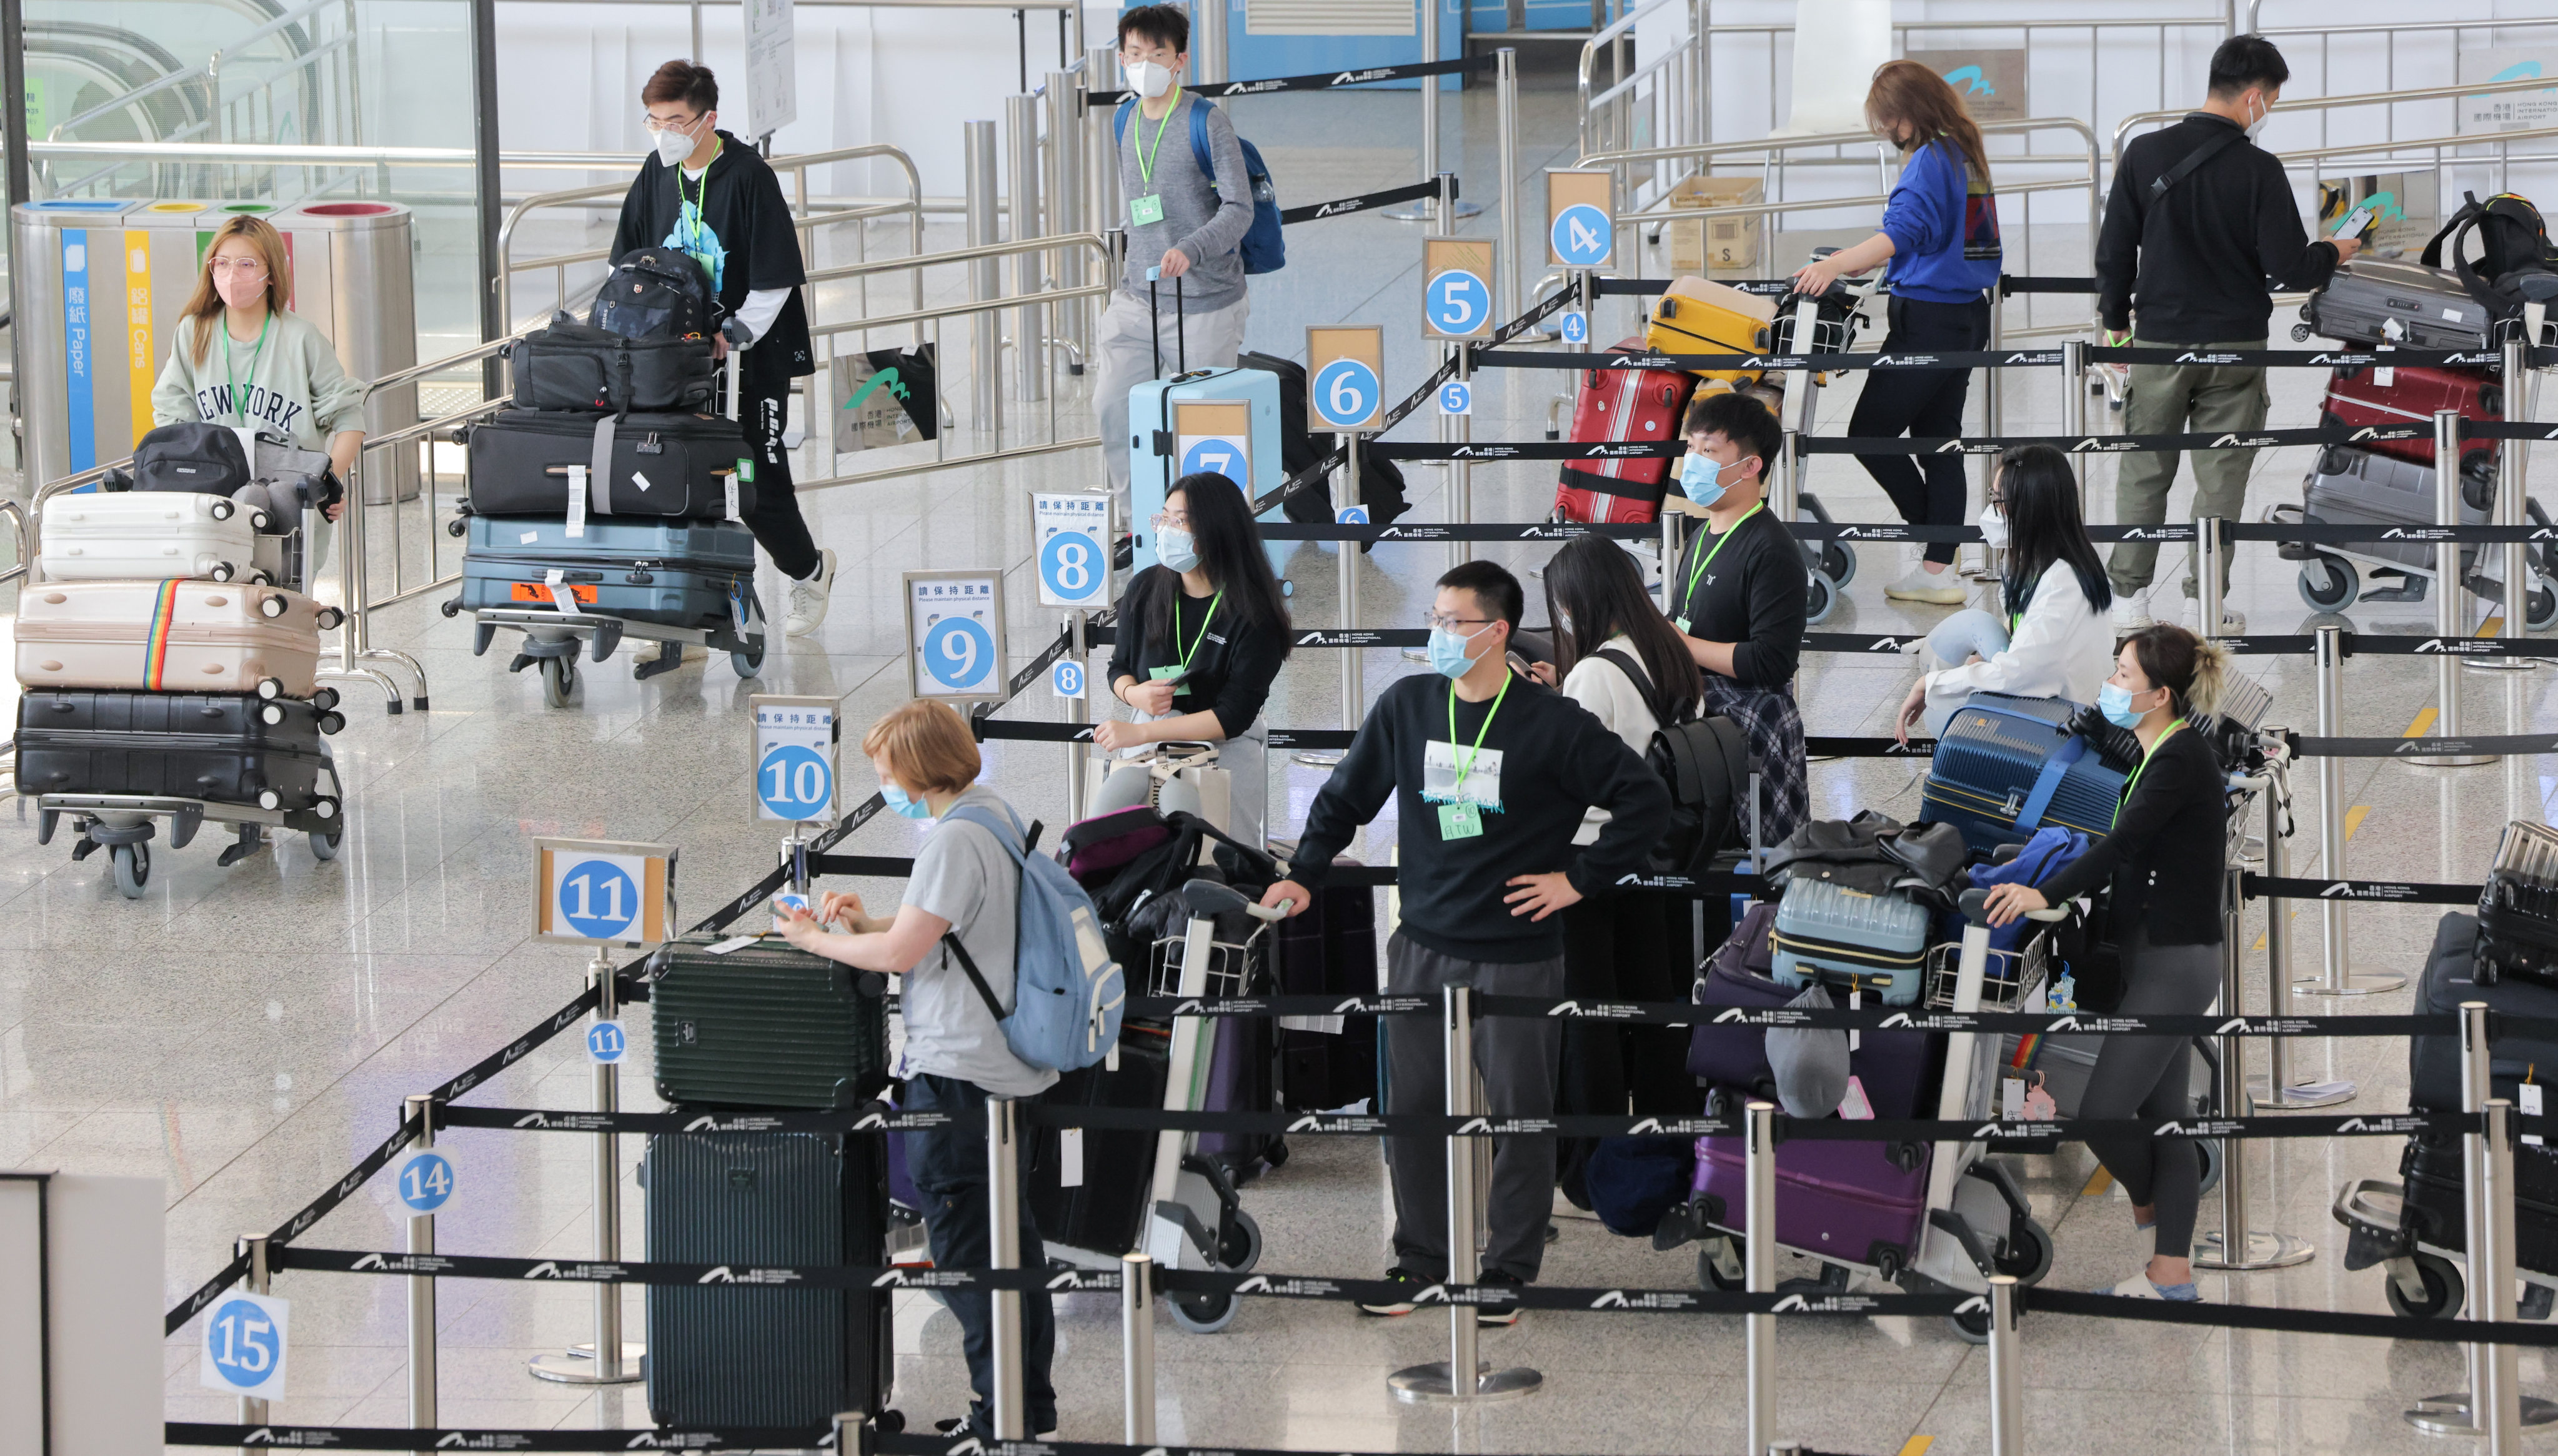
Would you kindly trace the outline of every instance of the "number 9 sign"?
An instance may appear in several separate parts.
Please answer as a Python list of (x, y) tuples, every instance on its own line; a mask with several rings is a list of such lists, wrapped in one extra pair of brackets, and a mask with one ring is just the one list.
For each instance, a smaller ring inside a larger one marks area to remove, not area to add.
[(978, 701), (1003, 698), (1008, 685), (1002, 651), (1001, 572), (990, 570), (908, 572), (906, 577), (911, 695), (920, 699)]

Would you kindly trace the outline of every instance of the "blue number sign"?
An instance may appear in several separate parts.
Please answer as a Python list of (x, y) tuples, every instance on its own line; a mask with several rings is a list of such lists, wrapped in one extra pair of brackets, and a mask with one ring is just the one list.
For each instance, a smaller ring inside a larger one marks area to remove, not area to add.
[(1070, 659), (1062, 659), (1054, 664), (1052, 670), (1052, 685), (1055, 695), (1062, 700), (1082, 699), (1086, 692), (1086, 677), (1083, 665)]
[(1443, 385), (1437, 396), (1441, 414), (1451, 416), (1470, 416), (1472, 412), (1471, 385), (1465, 381), (1452, 380)]
[(1563, 208), (1555, 214), (1551, 228), (1551, 243), (1556, 256), (1571, 267), (1595, 267), (1605, 262), (1613, 251), (1613, 222), (1603, 210), (1586, 203), (1576, 203)]
[(1097, 596), (1104, 573), (1092, 538), (1080, 532), (1061, 532), (1047, 539), (1040, 552), (1040, 570), (1043, 582), (1051, 597), (1071, 602)]
[(825, 818), (833, 797), (833, 769), (824, 756), (812, 749), (794, 744), (774, 746), (759, 763), (756, 779), (758, 796), (769, 812), (782, 821), (807, 822)]
[(420, 1214), (436, 1212), (449, 1202), (455, 1190), (456, 1178), (453, 1163), (442, 1153), (431, 1149), (411, 1152), (400, 1164), (393, 1181), (395, 1195), (411, 1213)]
[(1321, 367), (1311, 385), (1317, 414), (1330, 426), (1347, 429), (1364, 426), (1375, 412), (1382, 393), (1376, 373), (1360, 360), (1338, 357)]
[(213, 1390), (258, 1396), (282, 1395), (287, 1355), (287, 1302), (277, 1298), (242, 1293), (225, 1297), (206, 1319), (201, 1356), (201, 1384)]
[(641, 901), (638, 885), (624, 869), (605, 860), (586, 860), (573, 866), (559, 881), (556, 904), (561, 916), (577, 934), (599, 940), (635, 939)]
[(598, 1064), (617, 1064), (626, 1056), (629, 1044), (623, 1023), (617, 1020), (600, 1020), (591, 1024), (586, 1035), (586, 1043), (591, 1062)]
[(925, 671), (938, 691), (956, 693), (992, 686), (996, 647), (989, 629), (971, 618), (953, 617), (934, 624), (926, 631), (922, 645)]
[(1184, 450), (1180, 467), (1182, 474), (1216, 473), (1247, 489), (1250, 485), (1247, 447), (1243, 441), (1224, 436), (1191, 437)]
[(1440, 333), (1463, 336), (1477, 332), (1487, 321), (1491, 310), (1491, 292), (1485, 280), (1470, 271), (1453, 269), (1435, 275), (1427, 285), (1425, 307), (1428, 321)]
[(1586, 342), (1589, 337), (1588, 317), (1585, 313), (1574, 311), (1560, 315), (1560, 335), (1563, 341), (1576, 344)]

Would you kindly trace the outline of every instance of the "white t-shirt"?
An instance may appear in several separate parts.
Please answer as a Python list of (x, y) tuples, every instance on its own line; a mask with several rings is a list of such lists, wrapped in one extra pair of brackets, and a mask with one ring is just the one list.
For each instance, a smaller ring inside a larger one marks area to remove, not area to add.
[[(1644, 691), (1622, 667), (1593, 653), (1583, 658), (1563, 680), (1562, 692), (1594, 715), (1640, 758), (1647, 753), (1659, 725), (1644, 697)], [(1607, 810), (1595, 807), (1586, 811), (1584, 822), (1573, 838), (1576, 845), (1595, 844), (1600, 828), (1611, 818)], [(1641, 660), (1629, 635), (1619, 634), (1602, 643), (1601, 650), (1614, 649), (1635, 664), (1635, 673), (1642, 673)]]
[[(1009, 1009), (1013, 1006), (1020, 870), (1005, 845), (1020, 843), (1014, 835), (1001, 842), (985, 826), (945, 816), (933, 826), (916, 860), (905, 902), (947, 921), (998, 1002)], [(1056, 1071), (1032, 1068), (1011, 1053), (1000, 1024), (955, 957), (942, 945), (927, 953), (904, 979), (902, 997), (905, 1037), (901, 1075), (924, 1073), (963, 1080), (1004, 1098), (1036, 1095), (1059, 1080)], [(990, 788), (975, 784), (951, 806), (983, 809), (1009, 828), (1016, 823), (1007, 803)]]

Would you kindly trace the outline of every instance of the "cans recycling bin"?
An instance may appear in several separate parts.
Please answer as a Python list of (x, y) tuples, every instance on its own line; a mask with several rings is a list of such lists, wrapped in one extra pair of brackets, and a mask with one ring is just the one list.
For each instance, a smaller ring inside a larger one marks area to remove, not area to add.
[[(15, 247), (12, 284), (24, 376), (17, 383), (29, 480), (41, 482), (123, 459), (152, 424), (150, 396), (215, 228), (230, 214), (265, 214), (283, 233), (293, 270), (290, 307), (327, 332), (352, 376), (370, 380), (416, 363), (409, 208), (386, 202), (325, 202), (283, 207), (246, 202), (57, 199), (22, 204), (14, 209)], [(369, 501), (414, 497), (420, 477), (414, 452), (388, 452), (365, 486)], [(365, 430), (371, 436), (417, 423), (417, 392), (414, 384), (376, 394), (366, 403)]]

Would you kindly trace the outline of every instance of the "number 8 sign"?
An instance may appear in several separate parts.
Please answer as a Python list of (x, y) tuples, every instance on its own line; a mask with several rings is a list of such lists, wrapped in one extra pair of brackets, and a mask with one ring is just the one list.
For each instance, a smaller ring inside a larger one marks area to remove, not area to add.
[(1031, 498), (1032, 540), (1036, 544), (1039, 602), (1043, 607), (1097, 608), (1112, 601), (1110, 561), (1116, 527), (1108, 496), (1102, 493), (1034, 493)]
[(910, 694), (914, 698), (958, 702), (1000, 700), (1009, 687), (1003, 644), (1002, 573), (991, 568), (949, 571), (912, 571), (904, 574), (908, 618)]

